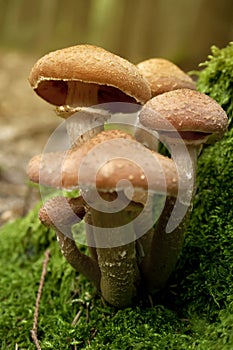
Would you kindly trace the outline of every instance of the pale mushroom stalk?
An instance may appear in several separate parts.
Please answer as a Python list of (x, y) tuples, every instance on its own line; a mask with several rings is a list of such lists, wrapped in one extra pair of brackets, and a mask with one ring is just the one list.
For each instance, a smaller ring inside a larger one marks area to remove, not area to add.
[[(130, 202), (126, 208), (120, 211), (112, 213), (106, 213), (104, 208), (100, 211), (90, 207), (90, 209), (93, 225), (93, 230), (97, 247), (96, 249), (98, 258), (98, 262), (101, 273), (101, 278), (100, 287), (103, 298), (109, 303), (114, 306), (120, 308), (128, 306), (132, 304), (134, 298), (137, 294), (137, 286), (139, 283), (139, 272), (137, 264), (137, 260), (135, 244), (135, 233), (133, 223), (132, 221), (142, 208), (140, 204)], [(106, 193), (102, 193), (102, 197), (106, 201), (110, 201), (115, 198), (115, 194)], [(131, 243), (124, 243), (127, 241)]]
[(65, 106), (67, 106), (71, 108), (74, 108), (78, 106), (83, 107), (87, 107), (93, 105), (98, 104), (98, 91), (99, 87), (97, 84), (85, 83), (78, 81), (73, 80), (75, 81), (67, 81), (68, 88), (67, 95), (65, 101)]
[(195, 194), (196, 188), (196, 178), (197, 162), (198, 156), (203, 145), (195, 144), (185, 144), (181, 143), (173, 144), (170, 143), (169, 147), (174, 161), (176, 165), (179, 178), (179, 190), (178, 197), (180, 202), (184, 205), (189, 206), (192, 202)]
[(96, 287), (98, 290), (100, 287), (100, 271), (97, 262), (93, 259), (80, 251), (75, 242), (72, 231), (72, 225), (82, 220), (85, 214), (84, 203), (81, 197), (70, 199), (59, 196), (51, 199), (40, 209), (39, 218), (44, 225), (52, 228), (55, 230), (62, 254), (70, 265), (78, 272), (86, 276)]
[(85, 143), (86, 140), (96, 135), (104, 130), (104, 123), (111, 117), (106, 111), (95, 108), (90, 107), (98, 104), (98, 94), (99, 86), (96, 84), (88, 83), (84, 83), (77, 81), (67, 81), (67, 93), (64, 107), (63, 105), (56, 108), (56, 113), (60, 116), (66, 119), (66, 123), (67, 131), (70, 141), (71, 145)]
[(106, 111), (89, 107), (89, 108), (84, 107), (80, 108), (80, 107), (72, 111), (73, 115), (66, 119), (66, 123), (67, 133), (69, 137), (71, 146), (80, 145), (84, 143), (89, 139), (93, 137), (99, 133), (104, 130), (104, 123), (110, 118), (110, 114)]
[(146, 147), (152, 150), (157, 151), (158, 151), (158, 147), (159, 143), (158, 138), (157, 139), (155, 133), (151, 133), (138, 122), (137, 123), (135, 126), (134, 132), (134, 136), (137, 141), (141, 143)]

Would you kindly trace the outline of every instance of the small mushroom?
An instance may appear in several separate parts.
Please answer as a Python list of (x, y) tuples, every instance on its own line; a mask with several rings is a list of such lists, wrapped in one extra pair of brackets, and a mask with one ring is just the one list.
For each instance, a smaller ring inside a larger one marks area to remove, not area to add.
[[(195, 171), (197, 157), (204, 143), (211, 143), (221, 138), (227, 129), (228, 119), (225, 112), (217, 102), (210, 97), (200, 92), (189, 89), (178, 89), (156, 96), (147, 102), (143, 107), (140, 113), (139, 119), (141, 124), (145, 127), (156, 132), (160, 135), (160, 139), (165, 142), (170, 149), (173, 156), (175, 155), (177, 162), (181, 157), (181, 162), (177, 165), (182, 165), (182, 159), (184, 155), (184, 149), (187, 148), (192, 161), (192, 165)], [(183, 159), (183, 164), (185, 163), (185, 159)]]
[[(139, 118), (140, 123), (145, 127), (153, 131), (160, 135), (160, 140), (166, 144), (178, 168), (180, 179), (186, 182), (182, 186), (186, 190), (180, 194), (179, 199), (183, 204), (189, 205), (195, 192), (195, 182), (197, 158), (202, 148), (203, 144), (213, 142), (221, 138), (227, 128), (228, 120), (226, 113), (217, 102), (210, 97), (200, 92), (189, 89), (179, 89), (164, 93), (153, 98), (146, 103), (142, 108)], [(182, 173), (186, 176), (181, 176)]]
[(126, 133), (115, 130), (111, 130), (100, 133), (82, 145), (74, 147), (66, 152), (50, 153), (34, 157), (30, 162), (28, 168), (28, 175), (31, 180), (49, 186), (64, 188), (70, 188), (79, 187), (83, 196), (87, 210), (91, 214), (91, 218), (93, 237), (92, 241), (96, 248), (97, 258), (101, 276), (100, 286), (103, 297), (111, 304), (121, 308), (131, 304), (133, 299), (137, 294), (137, 289), (140, 282), (140, 263), (138, 259), (136, 241), (151, 229), (151, 219), (145, 222), (144, 232), (138, 232), (136, 222), (140, 223), (140, 214), (144, 219), (143, 214), (148, 215), (151, 200), (147, 206), (145, 198), (141, 199), (138, 193), (131, 200), (127, 192), (129, 188), (139, 191), (148, 191), (176, 196), (177, 192), (178, 182), (175, 164), (171, 159), (155, 153), (146, 148)]
[(51, 199), (46, 202), (44, 206), (40, 209), (39, 216), (40, 221), (46, 226), (53, 228), (56, 233), (58, 242), (60, 246), (62, 253), (71, 266), (77, 271), (87, 277), (96, 287), (98, 290), (100, 287), (100, 271), (96, 260), (88, 256), (80, 251), (75, 242), (72, 231), (71, 226), (81, 221), (84, 217), (86, 213), (85, 204), (82, 197), (74, 198), (69, 199), (65, 197), (60, 196)]
[[(119, 56), (107, 51), (102, 48), (91, 45), (77, 45), (49, 53), (38, 60), (32, 69), (29, 78), (29, 82), (36, 93), (46, 101), (56, 106), (57, 113), (66, 119), (75, 114), (75, 118), (68, 119), (68, 133), (71, 135), (72, 143), (82, 135), (89, 132), (91, 138), (95, 134), (103, 130), (103, 124), (109, 116), (107, 113), (100, 108), (89, 109), (83, 107), (89, 107), (110, 102), (124, 102), (144, 104), (151, 96), (149, 85), (139, 72), (135, 65)], [(79, 130), (76, 129), (79, 123)]]
[(138, 69), (147, 81), (149, 82), (151, 90), (152, 96), (153, 97), (166, 92), (182, 88), (186, 88), (196, 90), (195, 82), (192, 79), (192, 78), (171, 61), (161, 58), (151, 58), (137, 64)]

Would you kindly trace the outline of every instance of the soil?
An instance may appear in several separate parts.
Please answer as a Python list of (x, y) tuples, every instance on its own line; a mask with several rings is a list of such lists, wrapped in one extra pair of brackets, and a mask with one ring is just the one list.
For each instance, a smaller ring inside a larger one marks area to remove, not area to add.
[(24, 215), (39, 201), (40, 197), (39, 189), (31, 185), (27, 178), (26, 170), (29, 159), (35, 155), (42, 152), (50, 135), (61, 122), (61, 119), (57, 117), (52, 106), (45, 102), (37, 96), (30, 86), (28, 80), (28, 76), (31, 68), (38, 58), (29, 56), (21, 53), (0, 51), (0, 225), (16, 218)]

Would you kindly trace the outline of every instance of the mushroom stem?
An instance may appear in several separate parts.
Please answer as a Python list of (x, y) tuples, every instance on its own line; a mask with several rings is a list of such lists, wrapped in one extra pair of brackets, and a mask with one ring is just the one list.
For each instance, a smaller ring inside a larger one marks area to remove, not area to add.
[(93, 137), (99, 133), (104, 130), (104, 124), (111, 116), (106, 110), (89, 107), (78, 107), (74, 108), (69, 106), (61, 106), (56, 108), (56, 113), (60, 116), (66, 118), (66, 126), (67, 132), (71, 146), (84, 144), (87, 140)]
[(158, 146), (159, 144), (158, 139), (156, 136), (155, 132), (153, 132), (153, 133), (149, 131), (138, 122), (137, 121), (134, 132), (134, 136), (137, 141), (141, 143), (146, 147), (152, 150), (157, 151), (158, 151)]
[(56, 113), (60, 116), (66, 119), (67, 131), (70, 140), (70, 144), (73, 146), (75, 144), (82, 144), (88, 139), (96, 135), (104, 130), (104, 122), (110, 117), (106, 111), (92, 108), (90, 107), (98, 104), (98, 93), (99, 87), (97, 84), (89, 83), (85, 83), (78, 81), (67, 81), (67, 85), (68, 89), (65, 104), (56, 108)]
[(191, 159), (193, 172), (193, 180), (195, 183), (196, 179), (197, 161), (199, 155), (202, 149), (202, 145), (201, 144), (197, 145), (192, 145), (186, 144), (186, 147), (189, 153)]
[(40, 209), (39, 218), (44, 225), (52, 228), (55, 230), (62, 253), (68, 262), (75, 270), (84, 275), (99, 289), (100, 287), (100, 273), (98, 265), (95, 260), (82, 253), (77, 246), (73, 237), (72, 230), (72, 225), (82, 220), (84, 216), (85, 212), (82, 199), (81, 197), (70, 199), (63, 197), (56, 197), (51, 199)]
[(180, 202), (188, 207), (192, 201), (195, 193), (196, 187), (196, 177), (197, 159), (202, 145), (198, 145), (186, 144), (182, 143), (169, 143), (168, 147), (172, 157), (175, 163), (178, 175), (179, 180), (177, 197)]
[(104, 130), (104, 123), (110, 118), (110, 114), (103, 110), (93, 108), (80, 108), (70, 117), (66, 121), (66, 126), (71, 145), (81, 145), (85, 143), (89, 139), (100, 133), (100, 132)]
[(76, 271), (85, 276), (93, 283), (98, 290), (100, 289), (100, 272), (97, 263), (91, 258), (81, 252), (77, 247), (73, 238), (69, 238), (60, 231), (55, 229), (57, 237), (61, 250), (62, 254), (63, 254), (67, 261)]
[(74, 108), (78, 106), (80, 107), (84, 107), (91, 106), (97, 104), (98, 104), (98, 91), (99, 87), (97, 84), (91, 83), (85, 83), (78, 81), (67, 81), (68, 88), (67, 97), (66, 95), (65, 105), (67, 105)]
[(144, 257), (148, 255), (150, 251), (151, 243), (153, 235), (153, 228), (145, 232), (145, 227), (152, 227), (154, 221), (153, 208), (153, 204), (154, 194), (146, 191), (135, 191), (132, 197), (132, 201), (139, 203), (143, 205), (143, 217), (142, 214), (137, 222), (134, 222), (134, 229), (137, 237), (140, 237), (136, 241), (137, 257), (139, 268), (140, 264)]
[(85, 224), (85, 228), (87, 243), (90, 254), (92, 258), (96, 261), (98, 261), (98, 259), (96, 249), (96, 244), (94, 239), (93, 224), (90, 211), (89, 212), (88, 208), (86, 214), (84, 218)]
[(150, 253), (146, 256), (142, 262), (142, 269), (145, 283), (149, 292), (153, 293), (159, 290), (165, 286), (175, 266), (182, 248), (184, 237), (184, 233), (190, 210), (189, 209), (177, 227), (176, 222), (177, 218), (173, 217), (174, 228), (169, 234), (166, 230), (167, 224), (172, 212), (177, 198), (168, 196), (166, 200), (164, 208), (158, 221), (154, 227), (154, 231), (151, 246)]
[(183, 243), (184, 237), (184, 233), (192, 206), (192, 204), (196, 188), (195, 183), (196, 175), (197, 157), (200, 149), (199, 146), (190, 145), (186, 145), (186, 150), (183, 144), (178, 143), (174, 145), (169, 144), (172, 155), (177, 167), (179, 182), (179, 190), (176, 198), (172, 196), (167, 196), (163, 210), (154, 228), (153, 236), (150, 253), (145, 258), (142, 262), (142, 268), (147, 286), (149, 292), (155, 292), (164, 287), (177, 262)]
[[(135, 203), (130, 202), (127, 207), (120, 211), (111, 213), (96, 209), (90, 208), (94, 228), (93, 229), (95, 237), (98, 262), (101, 273), (101, 279), (100, 286), (103, 297), (107, 302), (116, 307), (122, 308), (132, 304), (133, 299), (136, 295), (137, 285), (139, 278), (139, 274), (135, 246), (135, 233), (132, 221), (141, 209), (141, 206)], [(106, 201), (112, 201), (114, 197), (114, 194), (106, 193), (102, 195)]]

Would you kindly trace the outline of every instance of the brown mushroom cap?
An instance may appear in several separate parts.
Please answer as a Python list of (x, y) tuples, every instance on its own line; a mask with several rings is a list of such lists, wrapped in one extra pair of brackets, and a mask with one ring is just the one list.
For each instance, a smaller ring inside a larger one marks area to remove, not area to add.
[(29, 77), (29, 81), (32, 87), (38, 95), (47, 101), (55, 105), (60, 106), (65, 105), (68, 90), (68, 86), (67, 82), (78, 82), (85, 84), (99, 85), (98, 96), (98, 103), (122, 101), (143, 103), (148, 100), (151, 96), (150, 88), (148, 83), (142, 76), (135, 65), (119, 56), (107, 51), (102, 48), (90, 45), (77, 45), (52, 52), (39, 59), (32, 69)]
[[(202, 143), (220, 138), (227, 129), (228, 121), (226, 113), (218, 103), (210, 97), (198, 91), (187, 89), (178, 89), (157, 96), (148, 101), (142, 108), (139, 118), (142, 125), (151, 129), (158, 131), (171, 131), (171, 126), (175, 128), (186, 142)], [(168, 120), (168, 123), (163, 122)]]
[[(173, 160), (151, 151), (146, 148), (141, 144), (133, 139), (130, 135), (118, 130), (111, 130), (102, 132), (79, 147), (74, 147), (66, 152), (48, 153), (36, 156), (29, 162), (28, 169), (28, 175), (30, 180), (44, 185), (60, 188), (76, 188), (80, 186), (93, 187), (100, 191), (114, 191), (121, 180), (128, 180), (134, 188), (148, 189), (148, 173), (150, 176), (150, 182), (149, 189), (153, 191), (164, 193), (164, 181), (167, 193), (176, 196), (178, 185), (178, 177), (175, 164)], [(142, 160), (145, 160), (143, 169), (131, 159), (127, 157), (129, 153), (139, 154)], [(95, 170), (95, 161), (102, 161), (104, 148), (104, 152), (109, 154), (111, 158)], [(120, 147), (125, 157), (114, 156)], [(79, 173), (80, 167), (84, 165), (85, 172)], [(91, 161), (88, 157), (90, 151), (92, 152)], [(100, 144), (103, 150), (96, 148), (94, 148)], [(106, 142), (110, 142), (107, 146), (102, 146)], [(112, 142), (117, 139), (117, 143)]]
[(137, 66), (142, 75), (146, 78), (150, 85), (152, 94), (152, 97), (163, 93), (169, 91), (181, 88), (197, 89), (196, 88), (195, 84), (191, 77), (182, 70), (176, 65), (168, 60), (161, 58), (152, 58), (139, 63), (138, 62)]

